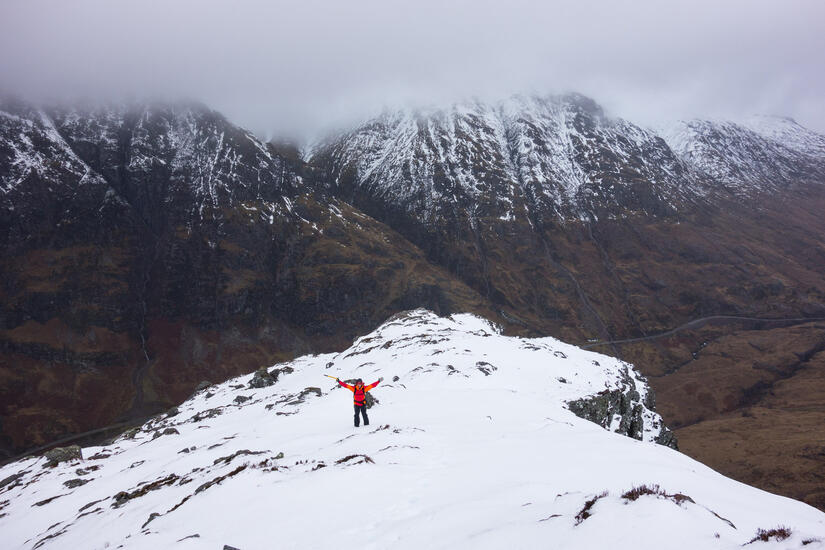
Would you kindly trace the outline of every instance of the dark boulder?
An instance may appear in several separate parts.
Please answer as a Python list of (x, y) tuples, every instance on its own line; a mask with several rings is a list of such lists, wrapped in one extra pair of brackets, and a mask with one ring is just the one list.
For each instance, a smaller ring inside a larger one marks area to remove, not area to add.
[(255, 372), (249, 384), (249, 388), (262, 388), (270, 386), (276, 383), (276, 379), (272, 377), (265, 367), (262, 367)]
[(11, 483), (16, 481), (21, 478), (24, 474), (23, 472), (20, 472), (7, 477), (2, 480), (0, 480), (0, 488), (2, 488)]
[(92, 480), (76, 478), (74, 479), (68, 480), (63, 483), (64, 486), (71, 489), (84, 485)]
[(295, 398), (288, 402), (289, 405), (293, 405), (303, 403), (308, 396), (312, 394), (320, 398), (323, 394), (321, 389), (317, 387), (307, 387), (298, 394)]
[(278, 380), (280, 375), (285, 374), (289, 374), (294, 372), (294, 368), (286, 366), (284, 367), (276, 368), (270, 371), (269, 372), (270, 378), (271, 376), (276, 383)]
[(153, 434), (153, 439), (156, 439), (162, 436), (167, 435), (179, 434), (179, 431), (174, 428), (170, 427), (165, 429), (161, 432), (162, 431), (155, 431), (154, 436)]
[(54, 467), (59, 463), (74, 460), (82, 460), (83, 458), (81, 448), (76, 445), (65, 447), (58, 447), (48, 451), (43, 455), (47, 460), (46, 464), (44, 464), (44, 467)]

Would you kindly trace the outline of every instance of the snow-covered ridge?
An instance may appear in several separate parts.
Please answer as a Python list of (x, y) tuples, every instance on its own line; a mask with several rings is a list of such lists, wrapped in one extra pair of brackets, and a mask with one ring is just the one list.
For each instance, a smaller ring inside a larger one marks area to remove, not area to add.
[[(650, 442), (659, 415), (646, 410), (644, 442), (615, 434), (573, 414), (566, 403), (624, 387), (631, 376), (643, 402), (648, 388), (633, 369), (620, 361), (550, 339), (505, 338), (491, 323), (469, 314), (442, 318), (421, 309), (396, 316), (340, 353), (303, 357), (270, 371), (277, 380), (262, 371), (201, 390), (184, 404), (105, 446), (83, 449), (83, 460), (69, 460), (48, 468), (45, 458), (31, 458), (0, 468), (0, 526), (5, 548), (222, 548), (381, 548), (533, 548), (549, 544), (561, 548), (740, 548), (762, 530), (784, 525), (792, 531), (782, 548), (823, 548), (825, 514), (799, 502), (769, 494), (728, 479), (676, 451)], [(370, 427), (352, 428), (352, 395), (323, 375), (385, 380), (372, 393), (379, 403), (370, 410)], [(642, 485), (661, 487), (637, 498), (626, 491)]]
[(58, 110), (54, 114), (59, 129), (76, 146), (84, 149), (97, 148), (99, 157), (116, 164), (119, 154), (125, 162), (125, 173), (136, 182), (148, 180), (160, 174), (169, 175), (173, 186), (183, 186), (200, 204), (215, 207), (220, 204), (234, 201), (237, 195), (246, 198), (262, 195), (268, 197), (291, 186), (293, 182), (287, 181), (283, 161), (262, 142), (250, 133), (229, 123), (220, 115), (197, 104), (139, 105), (115, 105), (90, 111)]
[(814, 157), (825, 158), (825, 137), (802, 126), (793, 119), (786, 117), (762, 115), (754, 115), (744, 120), (741, 124), (764, 137), (783, 144), (790, 149)]
[(104, 184), (103, 178), (78, 157), (56, 130), (52, 122), (46, 114), (39, 110), (31, 110), (24, 114), (5, 111), (0, 108), (0, 194), (6, 195), (19, 187), (23, 182), (44, 180), (57, 187), (72, 187), (86, 184), (97, 185)]
[(64, 188), (68, 194), (88, 194), (85, 183), (106, 184), (140, 210), (155, 212), (168, 205), (188, 209), (196, 219), (212, 215), (220, 208), (236, 206), (245, 201), (261, 201), (278, 204), (278, 211), (287, 211), (283, 196), (295, 192), (302, 180), (272, 148), (245, 130), (231, 124), (220, 115), (200, 105), (187, 103), (165, 104), (114, 104), (89, 108), (59, 108), (39, 109), (23, 104), (0, 105), (0, 193), (9, 194), (12, 202), (21, 201), (37, 185), (51, 189)]
[(523, 217), (532, 210), (557, 217), (587, 217), (596, 208), (618, 209), (631, 200), (616, 192), (617, 186), (635, 189), (640, 182), (650, 187), (657, 201), (672, 207), (690, 192), (683, 187), (692, 181), (685, 166), (658, 136), (625, 120), (608, 117), (592, 100), (576, 94), (561, 96), (515, 96), (500, 102), (465, 101), (442, 109), (410, 109), (388, 112), (324, 146), (313, 147), (313, 159), (331, 164), (334, 178), (354, 171), (357, 185), (386, 201), (421, 213), (430, 220), (440, 208), (492, 208), (505, 220)]
[[(754, 117), (741, 123), (701, 120), (688, 121), (653, 130), (605, 114), (593, 100), (577, 94), (558, 96), (517, 95), (499, 102), (468, 101), (441, 108), (390, 111), (324, 144), (313, 146), (309, 163), (323, 165), (325, 176), (309, 186), (334, 187), (334, 192), (349, 200), (351, 184), (383, 206), (401, 209), (420, 221), (463, 218), (475, 226), (479, 219), (529, 222), (545, 219), (590, 219), (635, 213), (654, 216), (671, 213), (704, 200), (721, 188), (743, 195), (780, 189), (791, 183), (825, 179), (825, 137), (781, 117)], [(188, 104), (151, 105), (135, 104), (76, 109), (53, 109), (0, 105), (0, 193), (8, 194), (26, 179), (75, 188), (77, 180), (110, 183), (124, 198), (133, 195), (162, 196), (168, 203), (190, 195), (193, 212), (202, 217), (206, 211), (248, 200), (281, 202), (280, 194), (306, 186), (302, 179), (272, 147), (203, 106)]]
[(710, 200), (719, 192), (741, 196), (780, 190), (792, 183), (821, 182), (825, 176), (825, 137), (806, 129), (791, 120), (777, 117), (753, 117), (741, 123), (705, 120), (682, 121), (655, 129), (646, 129), (626, 120), (607, 115), (593, 100), (577, 94), (557, 96), (518, 95), (499, 102), (466, 101), (442, 108), (408, 109), (387, 112), (324, 145), (313, 146), (311, 160), (328, 166), (334, 184), (345, 187), (354, 186), (379, 201), (401, 208), (427, 221), (464, 212), (470, 220), (493, 213), (502, 220), (614, 217), (632, 213), (660, 215)]
[(700, 176), (717, 185), (722, 185), (740, 195), (761, 191), (776, 191), (791, 183), (810, 181), (821, 183), (825, 177), (825, 137), (802, 127), (792, 120), (780, 117), (754, 116), (743, 121), (715, 120), (695, 120), (681, 121), (658, 130), (673, 150)]

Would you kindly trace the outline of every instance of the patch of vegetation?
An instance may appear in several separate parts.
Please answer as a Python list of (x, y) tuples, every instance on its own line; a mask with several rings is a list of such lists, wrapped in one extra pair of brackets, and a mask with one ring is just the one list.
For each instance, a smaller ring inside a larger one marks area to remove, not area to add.
[(244, 449), (237, 451), (231, 455), (223, 457), (218, 458), (213, 461), (213, 465), (218, 465), (219, 463), (228, 464), (235, 458), (239, 456), (248, 455), (256, 455), (263, 454), (267, 451), (251, 451), (247, 449)]
[(630, 490), (622, 494), (622, 498), (633, 502), (643, 495), (664, 495), (666, 494), (657, 483), (649, 486), (645, 484), (637, 487), (634, 487)]
[(111, 505), (114, 509), (120, 507), (130, 500), (143, 496), (151, 491), (157, 490), (165, 486), (171, 485), (180, 479), (176, 474), (171, 474), (168, 476), (144, 485), (130, 492), (122, 491), (112, 497), (115, 502)]
[(585, 502), (583, 508), (579, 511), (575, 517), (576, 521), (576, 526), (580, 524), (592, 515), (590, 511), (597, 501), (607, 496), (609, 491), (605, 491), (602, 493), (597, 495)]
[(194, 494), (197, 494), (207, 489), (212, 486), (221, 482), (226, 479), (234, 476), (247, 468), (246, 464), (238, 466), (235, 470), (224, 475), (219, 476), (199, 486), (196, 490)]
[(642, 485), (631, 489), (622, 494), (622, 498), (628, 501), (635, 501), (643, 495), (649, 495), (660, 496), (673, 501), (674, 502), (679, 505), (685, 502), (695, 503), (695, 501), (690, 497), (681, 493), (669, 494), (665, 491), (657, 484), (651, 485)]
[(59, 495), (51, 497), (35, 503), (33, 506), (43, 506), (47, 504), (48, 504), (56, 499), (60, 498), (66, 494), (62, 494), (64, 495)]
[(374, 464), (374, 462), (369, 456), (362, 454), (357, 454), (344, 457), (335, 461), (336, 464), (341, 464), (349, 462), (354, 460), (356, 461), (351, 464), (370, 463)]
[(755, 537), (746, 544), (750, 544), (758, 541), (767, 542), (773, 539), (777, 541), (781, 541), (785, 540), (791, 536), (792, 532), (790, 528), (782, 526), (781, 526), (768, 530), (758, 529)]

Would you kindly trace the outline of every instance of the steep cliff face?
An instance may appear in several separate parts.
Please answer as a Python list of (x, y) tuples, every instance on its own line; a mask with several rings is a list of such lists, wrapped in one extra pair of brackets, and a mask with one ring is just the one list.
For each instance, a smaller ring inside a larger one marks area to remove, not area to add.
[(610, 337), (612, 323), (628, 324), (622, 301), (625, 293), (613, 283), (601, 298), (613, 312), (599, 313), (582, 287), (580, 270), (590, 271), (591, 266), (577, 266), (584, 251), (587, 262), (603, 263), (594, 236), (598, 231), (597, 220), (660, 219), (664, 225), (678, 222), (678, 214), (702, 198), (705, 190), (661, 138), (628, 122), (607, 117), (595, 103), (580, 95), (547, 98), (517, 97), (500, 104), (466, 103), (444, 110), (391, 112), (316, 150), (310, 162), (325, 173), (330, 192), (349, 201), (387, 223), (422, 248), (432, 260), (452, 271), (516, 320), (572, 338), (588, 336)]
[(317, 148), (312, 155), (314, 162), (327, 166), (340, 192), (373, 196), (429, 222), (454, 217), (460, 209), (471, 219), (496, 216), (507, 222), (526, 218), (554, 223), (561, 219), (589, 219), (637, 212), (652, 215), (671, 213), (683, 201), (701, 194), (702, 189), (684, 164), (660, 137), (625, 120), (610, 118), (592, 99), (573, 94), (559, 97), (516, 96), (500, 103), (473, 102), (457, 104), (447, 109), (411, 110), (385, 113), (330, 144)]

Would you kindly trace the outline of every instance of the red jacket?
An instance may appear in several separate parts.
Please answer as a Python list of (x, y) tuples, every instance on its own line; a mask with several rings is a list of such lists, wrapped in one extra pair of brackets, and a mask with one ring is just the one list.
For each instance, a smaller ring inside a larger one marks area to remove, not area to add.
[(359, 388), (355, 386), (347, 384), (339, 379), (338, 384), (348, 389), (354, 393), (354, 404), (358, 406), (365, 406), (366, 392), (371, 390), (379, 384), (380, 380), (366, 386), (362, 386)]

